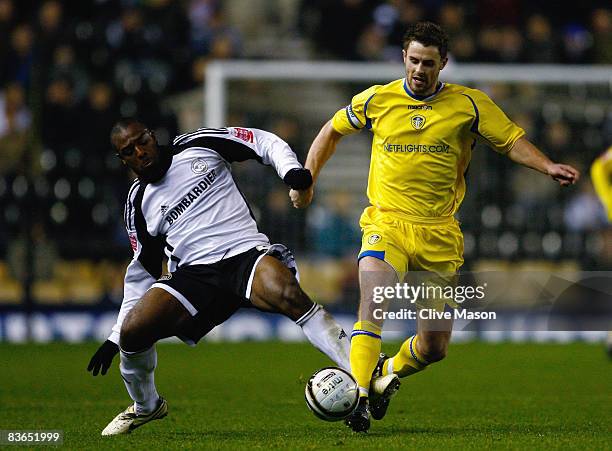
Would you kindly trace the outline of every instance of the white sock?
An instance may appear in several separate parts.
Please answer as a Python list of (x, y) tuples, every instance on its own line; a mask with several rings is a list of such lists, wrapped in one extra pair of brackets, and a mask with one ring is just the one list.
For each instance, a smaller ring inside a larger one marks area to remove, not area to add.
[(388, 359), (387, 364), (387, 374), (393, 374), (394, 370), (393, 361), (394, 363), (394, 358), (392, 357)]
[(310, 310), (296, 321), (296, 324), (300, 326), (308, 339), (315, 347), (325, 354), (340, 367), (350, 372), (350, 342), (348, 336), (342, 328), (329, 313), (324, 310), (322, 306), (314, 303)]
[(128, 352), (121, 350), (120, 355), (120, 371), (127, 390), (130, 396), (135, 402), (135, 409), (137, 414), (148, 414), (156, 409), (159, 398), (154, 381), (154, 372), (157, 362), (157, 357), (155, 346), (153, 346), (145, 351), (135, 352)]

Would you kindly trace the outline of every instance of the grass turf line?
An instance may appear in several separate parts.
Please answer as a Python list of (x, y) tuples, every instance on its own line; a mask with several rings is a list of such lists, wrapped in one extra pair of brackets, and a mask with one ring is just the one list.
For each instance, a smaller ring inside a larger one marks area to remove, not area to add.
[[(494, 344), (474, 343), (452, 345), (447, 359), (416, 375), (405, 379), (384, 421), (374, 422), (368, 435), (351, 433), (342, 423), (327, 423), (317, 419), (306, 408), (303, 392), (305, 381), (318, 368), (329, 365), (327, 358), (306, 344), (260, 343), (204, 343), (195, 348), (172, 344), (158, 346), (158, 367), (156, 378), (159, 392), (169, 401), (169, 416), (146, 425), (127, 436), (102, 438), (99, 434), (103, 427), (130, 403), (118, 371), (117, 357), (109, 374), (94, 378), (84, 370), (96, 344), (0, 345), (0, 429), (61, 429), (65, 431), (64, 446), (70, 449), (316, 449), (474, 449), (491, 448), (538, 449), (553, 448), (610, 449), (612, 441), (612, 364), (605, 356), (601, 345), (585, 344)], [(399, 346), (391, 344), (384, 349), (392, 354)]]

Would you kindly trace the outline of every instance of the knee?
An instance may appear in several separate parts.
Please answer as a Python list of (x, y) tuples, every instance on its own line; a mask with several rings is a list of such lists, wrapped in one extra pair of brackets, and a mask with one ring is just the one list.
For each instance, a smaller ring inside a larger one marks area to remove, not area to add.
[(137, 352), (149, 347), (143, 329), (134, 317), (134, 315), (128, 314), (122, 324), (120, 332), (120, 348), (125, 351), (132, 352)]
[(420, 353), (427, 362), (432, 363), (437, 362), (442, 360), (446, 357), (448, 350), (448, 343), (427, 343), (419, 342)]

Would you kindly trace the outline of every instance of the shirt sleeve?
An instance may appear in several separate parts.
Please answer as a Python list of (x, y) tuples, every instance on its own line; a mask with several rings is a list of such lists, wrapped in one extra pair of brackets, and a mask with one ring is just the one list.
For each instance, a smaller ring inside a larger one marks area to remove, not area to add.
[(287, 143), (273, 133), (253, 128), (229, 127), (222, 129), (203, 129), (177, 137), (173, 143), (177, 148), (202, 147), (211, 149), (218, 153), (224, 159), (230, 163), (253, 159), (263, 164), (270, 165), (275, 168), (279, 176), (283, 178), (289, 170), (302, 167), (298, 160), (296, 155)]
[(343, 135), (347, 135), (359, 131), (368, 125), (367, 111), (367, 105), (370, 100), (382, 85), (375, 85), (359, 93), (353, 97), (350, 104), (336, 112), (332, 119), (332, 125), (335, 130)]
[(517, 140), (525, 135), (525, 131), (509, 119), (506, 115), (486, 94), (479, 90), (471, 89), (464, 94), (472, 103), (475, 113), (475, 118), (471, 129), (478, 139), (482, 141), (491, 147), (497, 152), (504, 154), (510, 151)]
[(593, 186), (604, 207), (605, 207), (609, 222), (612, 222), (612, 147), (610, 147), (605, 154), (595, 160), (591, 167), (591, 177)]
[(256, 154), (260, 157), (263, 164), (272, 165), (282, 180), (289, 170), (303, 167), (299, 162), (296, 155), (287, 143), (275, 134), (263, 130), (255, 129), (248, 129), (254, 133), (254, 144), (253, 149)]
[(145, 268), (140, 260), (142, 255), (143, 246), (137, 234), (136, 221), (136, 209), (139, 208), (136, 201), (140, 187), (137, 181), (132, 186), (128, 194), (128, 198), (126, 203), (124, 216), (126, 228), (133, 252), (133, 258), (127, 268), (124, 280), (124, 292), (121, 307), (116, 322), (108, 339), (114, 343), (119, 344), (121, 326), (128, 313), (152, 285), (156, 280)]
[(134, 258), (127, 267), (124, 283), (124, 292), (123, 299), (116, 323), (113, 327), (110, 335), (108, 339), (114, 343), (119, 345), (120, 332), (123, 321), (129, 312), (156, 280), (147, 272), (139, 261)]

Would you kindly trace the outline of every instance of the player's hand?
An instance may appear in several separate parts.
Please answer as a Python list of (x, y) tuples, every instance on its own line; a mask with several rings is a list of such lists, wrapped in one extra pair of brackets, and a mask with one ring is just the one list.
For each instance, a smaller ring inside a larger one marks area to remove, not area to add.
[(119, 351), (118, 345), (107, 339), (98, 349), (91, 359), (86, 370), (92, 372), (93, 376), (97, 376), (100, 371), (102, 375), (106, 374), (111, 364), (114, 357)]
[(289, 196), (294, 207), (297, 208), (304, 208), (308, 206), (312, 201), (314, 193), (314, 186), (311, 185), (310, 187), (304, 190), (300, 190), (290, 189)]
[(576, 169), (569, 165), (554, 163), (548, 167), (547, 171), (550, 176), (562, 186), (567, 186), (575, 184), (579, 180), (580, 176), (580, 172)]

